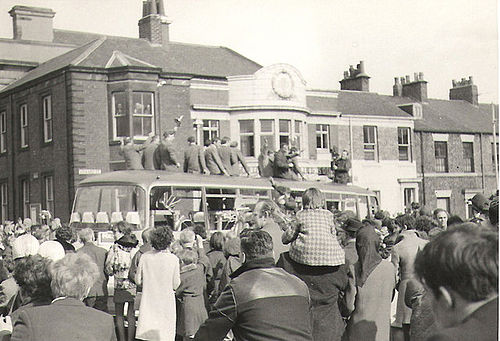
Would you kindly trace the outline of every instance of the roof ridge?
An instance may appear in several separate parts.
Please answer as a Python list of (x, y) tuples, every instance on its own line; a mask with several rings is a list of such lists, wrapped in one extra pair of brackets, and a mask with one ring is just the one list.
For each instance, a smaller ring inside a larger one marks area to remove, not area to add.
[(81, 54), (70, 62), (70, 64), (77, 65), (81, 63), (84, 60), (101, 45), (107, 39), (105, 38), (100, 38), (96, 40), (95, 40), (88, 44), (91, 45)]

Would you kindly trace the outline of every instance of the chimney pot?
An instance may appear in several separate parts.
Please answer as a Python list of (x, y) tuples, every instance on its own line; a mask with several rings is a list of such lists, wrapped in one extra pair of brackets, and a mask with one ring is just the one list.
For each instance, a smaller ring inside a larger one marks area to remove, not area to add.
[(394, 81), (395, 85), (399, 84), (400, 82), (399, 83), (399, 78), (398, 77), (394, 77)]
[(405, 76), (406, 80), (405, 78), (406, 82), (406, 83), (410, 83), (411, 81), (410, 80), (410, 76), (408, 75)]
[(344, 74), (344, 79), (347, 79), (349, 76), (349, 72), (348, 71), (344, 71), (343, 76)]
[(405, 81), (405, 77), (400, 77), (401, 84), (405, 84), (406, 82)]
[(423, 72), (419, 72), (419, 79), (420, 81), (424, 81), (424, 73)]
[(419, 79), (419, 77), (417, 72), (415, 72), (414, 75), (414, 81), (418, 81)]
[(452, 81), (452, 87), (456, 87), (457, 86), (457, 82), (454, 78)]
[(469, 76), (469, 82), (472, 86), (473, 82), (473, 76)]
[(359, 73), (364, 73), (365, 71), (364, 61), (360, 61), (360, 63), (358, 65), (358, 69)]

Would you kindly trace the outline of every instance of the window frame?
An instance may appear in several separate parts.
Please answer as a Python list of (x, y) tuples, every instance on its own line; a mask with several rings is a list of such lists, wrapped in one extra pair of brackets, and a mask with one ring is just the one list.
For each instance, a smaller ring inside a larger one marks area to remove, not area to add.
[[(434, 141), (435, 161), (435, 172), (438, 173), (447, 173), (449, 172), (448, 151), (448, 143), (445, 141)], [(444, 146), (445, 153), (444, 158), (442, 155), (438, 155), (438, 146)], [(444, 170), (440, 170), (442, 165), (438, 164), (438, 160), (444, 160), (443, 162)]]
[[(255, 157), (255, 138), (256, 134), (255, 129), (255, 120), (253, 119), (245, 119), (241, 120), (238, 120), (239, 127), (240, 143), (240, 149), (244, 157)], [(242, 129), (242, 122), (251, 122), (252, 131), (250, 132), (243, 132)], [(244, 138), (249, 138), (249, 141), (251, 141), (251, 145), (247, 148), (249, 149), (250, 153), (245, 153), (247, 152), (246, 143), (242, 143)]]
[[(203, 139), (202, 144), (204, 144), (207, 142), (205, 138), (205, 132), (208, 132), (208, 143), (209, 143), (216, 137), (220, 137), (220, 120), (219, 120), (205, 119), (207, 120), (202, 120), (202, 137)], [(212, 127), (212, 123), (216, 123), (216, 127)], [(207, 123), (207, 126), (205, 126), (205, 123)]]
[(7, 153), (7, 115), (6, 111), (1, 111), (0, 114), (0, 154), (2, 154)]
[(0, 182), (0, 222), (4, 222), (4, 221), (8, 220), (8, 185), (7, 181), (4, 181)]
[(29, 133), (29, 126), (28, 107), (26, 103), (19, 105), (20, 129), (20, 148), (23, 149), (27, 149), (29, 146), (29, 137), (28, 139)]
[(328, 151), (329, 149), (329, 138), (330, 132), (329, 125), (327, 124), (316, 124), (316, 149), (322, 151)]
[[(51, 95), (46, 95), (42, 97), (42, 109), (43, 131), (43, 143), (49, 143), (53, 141), (53, 121), (52, 104)], [(50, 132), (50, 137), (49, 135)]]
[[(276, 132), (275, 125), (275, 119), (259, 119), (260, 137), (260, 146), (262, 150), (264, 139), (267, 139), (268, 143), (268, 149), (269, 147), (272, 151), (276, 150), (275, 141)], [(272, 123), (271, 124), (271, 132), (265, 131), (262, 130), (263, 123), (264, 121)]]
[(23, 218), (31, 217), (30, 216), (30, 183), (29, 178), (28, 176), (24, 176), (19, 179), (20, 189), (20, 202), (21, 210), (23, 214)]
[[(130, 135), (135, 139), (147, 139), (150, 132), (146, 132), (144, 135), (144, 119), (146, 118), (151, 120), (151, 132), (155, 132), (155, 99), (154, 92), (148, 91), (132, 91), (131, 96), (133, 105), (130, 110), (130, 118), (129, 125)], [(134, 103), (134, 95), (139, 94), (141, 95), (141, 103), (140, 103), (143, 107), (142, 113), (136, 113), (135, 109), (136, 103)], [(151, 100), (151, 113), (145, 113), (144, 99), (144, 95), (149, 95)], [(141, 135), (136, 134), (134, 130), (134, 124), (135, 118), (141, 118)]]
[[(369, 161), (377, 161), (379, 160), (378, 155), (378, 135), (377, 126), (365, 125), (363, 127), (363, 142), (364, 160)], [(366, 141), (371, 137), (370, 134), (366, 134), (367, 130), (365, 129), (373, 129), (373, 142), (369, 141)], [(367, 158), (367, 153), (373, 153), (373, 158)], [(372, 147), (374, 148), (369, 148)]]
[[(42, 176), (43, 180), (43, 199), (44, 209), (47, 210), (53, 214), (54, 214), (55, 206), (54, 185), (54, 177), (52, 173), (48, 173), (50, 174), (45, 174)], [(50, 188), (47, 187), (50, 182)]]
[[(292, 119), (278, 119), (278, 144), (277, 149), (281, 148), (282, 143), (288, 143), (286, 144), (290, 145), (292, 141)], [(281, 122), (285, 122), (287, 126), (287, 131), (282, 131), (281, 128)], [(288, 140), (286, 142), (281, 138)]]
[[(401, 161), (412, 161), (412, 157), (411, 138), (411, 128), (409, 127), (399, 127), (397, 128), (398, 134), (398, 160)], [(403, 151), (405, 147), (406, 149), (406, 160), (405, 158), (401, 158), (401, 151), (403, 148)], [(407, 141), (406, 143), (403, 141), (405, 136), (402, 135), (401, 132), (406, 132), (407, 134)]]
[[(463, 153), (464, 167), (464, 172), (469, 173), (474, 173), (475, 171), (474, 158), (474, 144), (473, 142), (463, 141), (462, 144)], [(469, 148), (470, 146), (470, 150), (466, 150)], [(469, 153), (470, 151), (470, 155), (466, 155)]]
[(294, 136), (293, 138), (293, 142), (298, 150), (302, 150), (303, 138), (303, 121), (299, 120), (293, 120), (293, 132)]

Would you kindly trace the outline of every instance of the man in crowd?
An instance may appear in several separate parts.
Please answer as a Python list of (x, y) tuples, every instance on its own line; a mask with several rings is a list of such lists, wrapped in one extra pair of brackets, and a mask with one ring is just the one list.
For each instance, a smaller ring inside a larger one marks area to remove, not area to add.
[(157, 147), (158, 147), (159, 141), (158, 136), (154, 135), (153, 131), (147, 139), (144, 144), (144, 149), (142, 153), (142, 163), (144, 167), (144, 169), (149, 170), (155, 170), (154, 163), (154, 153)]
[(144, 145), (135, 145), (133, 138), (126, 137), (121, 139), (120, 143), (121, 142), (119, 154), (123, 156), (125, 160), (126, 165), (126, 169), (131, 170), (136, 170), (143, 169), (141, 152), (144, 148)]
[(248, 167), (245, 161), (245, 159), (241, 151), (238, 147), (238, 143), (237, 141), (233, 141), (230, 145), (231, 151), (231, 160), (232, 166), (231, 175), (235, 176), (239, 176), (240, 174), (239, 163), (240, 165), (240, 162), (248, 176), (250, 176), (250, 172)]
[(463, 224), (452, 229), (443, 232), (430, 242), (424, 248), (417, 256), (415, 263), (415, 272), (424, 285), (431, 298), (433, 309), (437, 319), (443, 328), (426, 340), (433, 341), (458, 341), (473, 340), (490, 341), (497, 340), (498, 334), (498, 233), (478, 228), (469, 224)]
[(242, 266), (231, 275), (231, 280), (219, 297), (209, 317), (196, 333), (195, 340), (203, 340), (212, 341), (223, 340), (227, 333), (232, 329), (236, 340), (292, 340), (297, 341), (312, 340), (311, 327), (310, 302), (309, 292), (306, 284), (296, 277), (274, 266), (273, 249), (273, 242), (269, 233), (261, 230), (244, 230), (241, 235), (241, 249), (245, 260)]
[(96, 264), (98, 268), (98, 276), (87, 297), (84, 301), (86, 305), (102, 311), (107, 312), (108, 289), (107, 289), (108, 279), (104, 272), (104, 268), (107, 252), (106, 250), (94, 244), (94, 234), (93, 230), (89, 228), (81, 229), (78, 234), (81, 241), (84, 245), (76, 252), (87, 254)]
[(227, 137), (223, 137), (220, 142), (221, 142), (220, 147), (219, 145), (217, 151), (218, 149), (219, 156), (225, 169), (231, 175), (232, 171), (231, 152), (231, 148), (230, 150), (229, 143), (230, 139)]
[(289, 151), (289, 147), (287, 143), (282, 143), (279, 150), (274, 155), (274, 163), (273, 161), (274, 169), (274, 177), (279, 178), (289, 179), (293, 179), (293, 176), (291, 170), (294, 166), (292, 162), (288, 158)]
[(472, 208), (473, 208), (474, 216), (470, 221), (485, 227), (487, 227), (489, 220), (489, 202), (487, 198), (481, 193), (477, 193), (470, 201)]
[(222, 143), (218, 137), (215, 137), (205, 151), (205, 157), (206, 165), (208, 169), (212, 175), (225, 175), (229, 176), (228, 172), (225, 168), (219, 155), (218, 149)]
[(187, 138), (188, 146), (184, 153), (184, 172), (189, 173), (194, 173), (198, 174), (202, 173), (205, 174), (209, 174), (209, 171), (206, 166), (205, 157), (204, 152), (202, 147), (196, 144), (194, 136), (191, 136)]
[(175, 150), (173, 145), (173, 141), (175, 137), (175, 131), (171, 131), (163, 133), (163, 138), (154, 153), (155, 169), (167, 170), (172, 171), (179, 171), (180, 165), (175, 154)]
[(335, 175), (334, 182), (343, 184), (347, 184), (349, 181), (349, 171), (351, 167), (351, 162), (349, 159), (349, 154), (347, 150), (343, 150), (341, 155), (340, 158), (336, 159), (334, 166)]

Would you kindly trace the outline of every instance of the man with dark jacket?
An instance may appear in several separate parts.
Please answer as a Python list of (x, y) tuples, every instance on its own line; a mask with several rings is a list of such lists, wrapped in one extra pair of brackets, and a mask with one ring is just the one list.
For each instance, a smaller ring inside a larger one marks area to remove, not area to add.
[(233, 141), (230, 145), (231, 151), (231, 168), (232, 166), (231, 175), (234, 176), (239, 176), (240, 174), (239, 163), (240, 165), (240, 162), (248, 176), (250, 176), (250, 172), (245, 160), (245, 159), (241, 151), (238, 147), (238, 143), (237, 141)]
[(269, 233), (261, 230), (244, 230), (241, 235), (241, 250), (245, 258), (245, 263), (231, 275), (231, 280), (219, 297), (207, 320), (199, 329), (194, 339), (212, 341), (223, 340), (229, 330), (233, 330), (235, 341), (247, 340), (264, 341), (276, 340), (287, 341), (291, 340), (298, 341), (312, 340), (311, 327), (310, 302), (309, 292), (306, 284), (296, 277), (274, 266), (273, 249), (273, 242)]
[(94, 244), (94, 232), (89, 228), (85, 228), (78, 232), (80, 241), (85, 245), (78, 250), (77, 253), (85, 253), (95, 262), (99, 270), (97, 279), (90, 291), (88, 296), (84, 299), (84, 303), (89, 306), (102, 311), (107, 312), (108, 288), (107, 290), (108, 278), (104, 271), (104, 269), (107, 252), (104, 248), (99, 247)]
[(273, 174), (274, 172), (274, 177), (279, 178), (289, 179), (293, 180), (293, 176), (291, 170), (293, 167), (293, 163), (288, 159), (289, 149), (288, 144), (282, 143), (279, 150), (274, 155), (274, 169)]
[(222, 164), (229, 174), (231, 174), (232, 167), (231, 156), (231, 148), (229, 147), (229, 143), (230, 139), (227, 137), (223, 137), (221, 140), (221, 144), (217, 148)]
[(158, 169), (172, 171), (179, 171), (180, 165), (177, 159), (175, 151), (173, 145), (173, 141), (175, 137), (175, 130), (170, 132), (166, 132), (163, 134), (163, 138), (154, 153), (154, 158), (155, 168)]
[(188, 173), (192, 173), (199, 174), (201, 173), (205, 174), (209, 174), (209, 171), (206, 166), (205, 157), (204, 152), (201, 146), (197, 145), (193, 136), (187, 138), (188, 146), (184, 153), (184, 172)]
[(205, 157), (206, 165), (212, 175), (229, 175), (228, 171), (225, 168), (219, 155), (218, 149), (220, 148), (221, 142), (219, 138), (215, 137), (210, 145), (206, 148), (205, 153)]
[(442, 328), (426, 340), (431, 341), (467, 341), (471, 340), (492, 341), (498, 341), (498, 233), (478, 228), (472, 224), (462, 224), (441, 233), (428, 243), (422, 251), (418, 253), (415, 262), (415, 271), (419, 280), (423, 283), (430, 298), (435, 315)]

